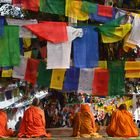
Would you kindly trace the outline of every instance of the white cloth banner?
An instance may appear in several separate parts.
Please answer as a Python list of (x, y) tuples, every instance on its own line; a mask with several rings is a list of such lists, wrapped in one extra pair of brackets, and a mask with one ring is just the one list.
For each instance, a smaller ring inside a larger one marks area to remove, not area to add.
[(15, 78), (24, 79), (25, 74), (27, 65), (27, 62), (28, 58), (26, 58), (23, 56), (21, 56), (21, 60), (20, 65), (13, 68), (13, 73), (12, 77)]
[(63, 43), (55, 44), (48, 41), (47, 44), (47, 69), (51, 69), (64, 68), (70, 68), (70, 59), (71, 49), (71, 45), (73, 40), (78, 37), (82, 37), (83, 35), (83, 30), (81, 29), (76, 29), (72, 27), (68, 26), (67, 27), (68, 41)]
[(136, 15), (133, 22), (133, 26), (130, 34), (128, 38), (127, 42), (138, 46), (140, 47), (140, 17), (137, 15)]
[(30, 24), (37, 24), (38, 23), (36, 19), (30, 20), (25, 20), (15, 19), (11, 19), (7, 18), (6, 20), (8, 25), (16, 25), (20, 27), (20, 34), (19, 32), (20, 38), (36, 38), (36, 37), (32, 32), (27, 29), (23, 27), (22, 26)]
[(80, 69), (80, 75), (79, 79), (78, 92), (81, 93), (85, 93), (92, 94), (92, 89), (93, 75), (93, 71), (95, 70), (91, 69), (89, 69), (83, 68), (85, 69)]

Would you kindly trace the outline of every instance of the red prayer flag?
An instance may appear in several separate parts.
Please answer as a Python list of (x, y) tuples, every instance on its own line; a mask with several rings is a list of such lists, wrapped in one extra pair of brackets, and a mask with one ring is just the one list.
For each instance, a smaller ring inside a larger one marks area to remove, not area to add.
[(36, 82), (37, 78), (37, 74), (38, 70), (39, 60), (31, 59), (29, 57), (27, 64), (26, 73), (25, 74), (25, 78), (24, 79), (29, 82), (33, 84), (33, 86)]
[(64, 22), (40, 22), (42, 23), (35, 24), (25, 25), (24, 27), (30, 30), (36, 35), (42, 39), (44, 39), (48, 41), (51, 41), (53, 43), (60, 43), (68, 41), (67, 31), (66, 28), (67, 24)]
[(93, 87), (93, 94), (99, 96), (107, 96), (108, 95), (108, 91), (109, 77), (109, 71), (106, 69), (96, 69), (94, 72)]
[(39, 10), (39, 8), (40, 0), (20, 0), (23, 2), (21, 4), (23, 9), (34, 11), (38, 12)]
[(45, 59), (47, 56), (47, 48), (45, 46), (40, 48), (41, 58)]
[(21, 0), (12, 0), (12, 4), (15, 5), (20, 5), (21, 4)]
[(100, 16), (111, 17), (109, 18), (113, 17), (113, 7), (109, 6), (101, 5), (98, 4), (98, 15)]

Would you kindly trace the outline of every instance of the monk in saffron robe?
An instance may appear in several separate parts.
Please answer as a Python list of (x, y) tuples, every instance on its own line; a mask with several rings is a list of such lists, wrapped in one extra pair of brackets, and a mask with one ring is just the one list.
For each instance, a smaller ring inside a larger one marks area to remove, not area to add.
[(119, 107), (119, 109), (113, 112), (111, 117), (111, 121), (109, 125), (106, 130), (106, 131), (109, 136), (116, 137), (137, 137), (138, 135), (138, 130), (133, 120), (133, 116), (127, 111), (127, 108), (125, 104), (121, 104)]
[(24, 137), (28, 138), (35, 137), (51, 137), (51, 134), (47, 133), (46, 134), (45, 126), (46, 122), (45, 124), (45, 118), (44, 111), (39, 107), (39, 103), (40, 103), (39, 99), (35, 98), (33, 101), (32, 105), (24, 112), (24, 114), (20, 127), (18, 135), (18, 137)]
[(8, 137), (16, 135), (15, 134), (13, 130), (12, 129), (8, 129), (7, 127), (7, 123), (8, 119), (7, 120), (7, 115), (1, 108), (0, 110), (0, 137)]
[(93, 114), (90, 110), (90, 108), (88, 104), (82, 104), (81, 107), (81, 111), (76, 113), (74, 117), (73, 124), (73, 136), (76, 137), (95, 137), (93, 136), (98, 137), (102, 137), (97, 133), (96, 133), (98, 129), (95, 124), (95, 122)]

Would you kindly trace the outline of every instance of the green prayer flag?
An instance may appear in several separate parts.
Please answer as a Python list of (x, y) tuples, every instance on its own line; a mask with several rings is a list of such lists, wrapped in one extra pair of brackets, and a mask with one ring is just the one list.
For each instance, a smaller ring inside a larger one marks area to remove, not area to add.
[(5, 99), (4, 93), (0, 93), (0, 101), (4, 101)]
[(48, 69), (46, 69), (46, 63), (42, 61), (41, 60), (39, 66), (38, 71), (38, 75), (37, 82), (39, 86), (49, 87), (51, 82), (51, 80), (52, 70)]
[(19, 37), (19, 27), (15, 26), (5, 26), (4, 29), (4, 34), (1, 38), (0, 36), (0, 67), (11, 66), (18, 66), (20, 63), (20, 52)]
[(109, 79), (109, 96), (116, 95), (121, 95), (125, 94), (125, 81), (124, 83), (125, 79), (125, 70), (124, 72), (125, 61), (108, 61), (108, 67), (110, 76)]
[(40, 0), (40, 11), (43, 12), (49, 13), (52, 14), (65, 15), (65, 0)]
[(13, 89), (12, 94), (14, 97), (18, 97), (20, 94), (19, 88), (15, 88), (17, 89)]
[(82, 9), (80, 9), (84, 12), (89, 13), (97, 13), (97, 5), (93, 3), (85, 1), (83, 1), (82, 5)]
[(125, 16), (122, 16), (118, 18), (113, 20), (98, 27), (97, 26), (97, 30), (98, 30), (103, 34), (107, 36), (111, 36), (109, 37), (114, 36), (115, 28), (120, 26), (121, 20), (124, 19)]

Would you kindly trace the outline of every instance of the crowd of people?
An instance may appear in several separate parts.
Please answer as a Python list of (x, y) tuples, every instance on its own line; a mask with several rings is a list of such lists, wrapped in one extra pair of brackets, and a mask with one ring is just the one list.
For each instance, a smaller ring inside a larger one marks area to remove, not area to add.
[[(42, 107), (40, 100), (36, 98), (35, 97), (31, 105), (29, 106), (24, 113), (23, 118), (19, 118), (19, 120), (17, 124), (16, 125), (16, 131), (7, 128), (7, 115), (1, 108), (0, 113), (0, 137), (13, 137), (15, 136), (27, 138), (41, 137), (46, 137), (50, 138), (51, 134), (46, 132), (46, 123), (45, 114), (43, 109), (41, 109), (40, 104)], [(111, 117), (107, 113), (104, 117), (108, 122), (106, 129), (106, 134), (107, 132), (108, 136), (115, 137), (135, 137), (139, 136), (137, 125), (134, 122), (132, 114), (128, 111), (127, 112), (127, 108), (125, 104), (121, 104), (117, 109), (112, 112)], [(72, 115), (74, 116), (70, 118), (70, 122), (68, 122), (72, 125), (73, 129), (73, 135), (71, 136), (78, 137), (94, 137), (98, 138), (102, 137), (100, 133), (99, 135), (100, 126), (98, 122), (90, 108), (89, 104), (81, 104), (78, 111)], [(66, 111), (66, 107), (63, 111), (64, 114), (66, 114), (67, 110)], [(52, 107), (48, 107), (53, 109), (53, 105)], [(48, 109), (47, 107), (46, 110)]]

